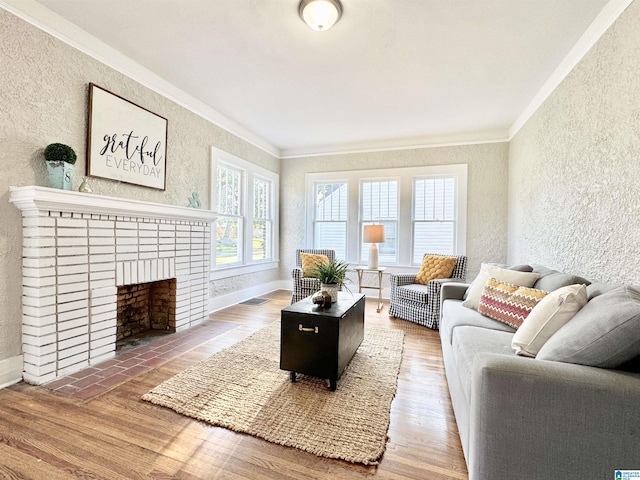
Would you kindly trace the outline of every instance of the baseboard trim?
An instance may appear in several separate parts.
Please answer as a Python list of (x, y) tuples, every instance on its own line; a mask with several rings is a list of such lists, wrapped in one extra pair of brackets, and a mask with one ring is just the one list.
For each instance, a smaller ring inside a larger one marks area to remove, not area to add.
[(17, 356), (11, 357), (0, 361), (0, 389), (2, 389), (22, 381), (23, 369), (23, 358), (22, 354)]
[(276, 290), (291, 290), (291, 281), (275, 281), (245, 289), (228, 294), (209, 299), (209, 314), (258, 296), (267, 294)]

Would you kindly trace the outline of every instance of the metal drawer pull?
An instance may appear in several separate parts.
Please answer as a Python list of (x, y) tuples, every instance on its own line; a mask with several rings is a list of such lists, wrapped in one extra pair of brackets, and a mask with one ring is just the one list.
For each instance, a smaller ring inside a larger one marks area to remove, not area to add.
[(319, 329), (318, 326), (316, 326), (312, 328), (303, 327), (302, 324), (299, 324), (299, 331), (306, 332), (312, 332), (317, 334)]

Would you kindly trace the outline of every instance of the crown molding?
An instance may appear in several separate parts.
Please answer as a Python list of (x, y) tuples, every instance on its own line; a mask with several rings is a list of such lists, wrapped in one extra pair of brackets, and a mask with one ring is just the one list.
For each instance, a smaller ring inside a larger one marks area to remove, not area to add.
[(575, 67), (615, 21), (634, 0), (610, 0), (595, 19), (556, 69), (547, 80), (539, 91), (515, 121), (509, 129), (509, 141), (512, 139)]
[(269, 142), (168, 82), (72, 23), (33, 0), (0, 0), (0, 7), (100, 62), (108, 66), (203, 118), (208, 121), (254, 146), (276, 157), (280, 157), (280, 150)]
[(419, 149), (484, 144), (509, 142), (508, 129), (498, 129), (481, 132), (470, 132), (459, 134), (435, 136), (427, 136), (347, 144), (342, 144), (312, 148), (290, 149), (282, 149), (280, 159), (288, 159), (350, 154)]

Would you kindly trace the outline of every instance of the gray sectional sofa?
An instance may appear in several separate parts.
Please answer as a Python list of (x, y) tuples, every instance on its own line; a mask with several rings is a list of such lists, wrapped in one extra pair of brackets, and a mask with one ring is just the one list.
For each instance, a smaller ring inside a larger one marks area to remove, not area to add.
[[(505, 324), (486, 317), (462, 304), (470, 284), (448, 283), (442, 286), (440, 332), (446, 375), (470, 480), (613, 479), (615, 470), (640, 470), (640, 361), (640, 291), (626, 287), (604, 284), (590, 284), (587, 280), (535, 265), (528, 269), (541, 275), (532, 287), (547, 291), (576, 283), (587, 284), (588, 303), (567, 323), (553, 334), (535, 358), (517, 356), (511, 344), (515, 329)], [(616, 365), (615, 369), (590, 365)], [(618, 321), (620, 316), (627, 316), (624, 322)]]

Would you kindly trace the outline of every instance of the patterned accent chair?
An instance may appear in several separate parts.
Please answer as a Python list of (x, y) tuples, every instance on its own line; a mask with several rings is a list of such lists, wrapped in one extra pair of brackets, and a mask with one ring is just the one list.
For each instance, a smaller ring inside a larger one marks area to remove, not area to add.
[(319, 291), (320, 289), (320, 283), (318, 279), (311, 277), (303, 277), (302, 263), (301, 260), (300, 253), (305, 253), (326, 255), (329, 259), (331, 261), (335, 260), (335, 250), (309, 249), (298, 249), (296, 252), (296, 267), (292, 270), (293, 286), (292, 298), (291, 302), (292, 304), (301, 300)]
[(457, 260), (450, 278), (432, 280), (427, 285), (415, 284), (415, 274), (390, 274), (390, 282), (391, 286), (389, 316), (395, 317), (416, 323), (434, 329), (438, 329), (440, 314), (440, 290), (443, 283), (456, 282), (465, 282), (467, 270), (467, 256), (457, 256)]

